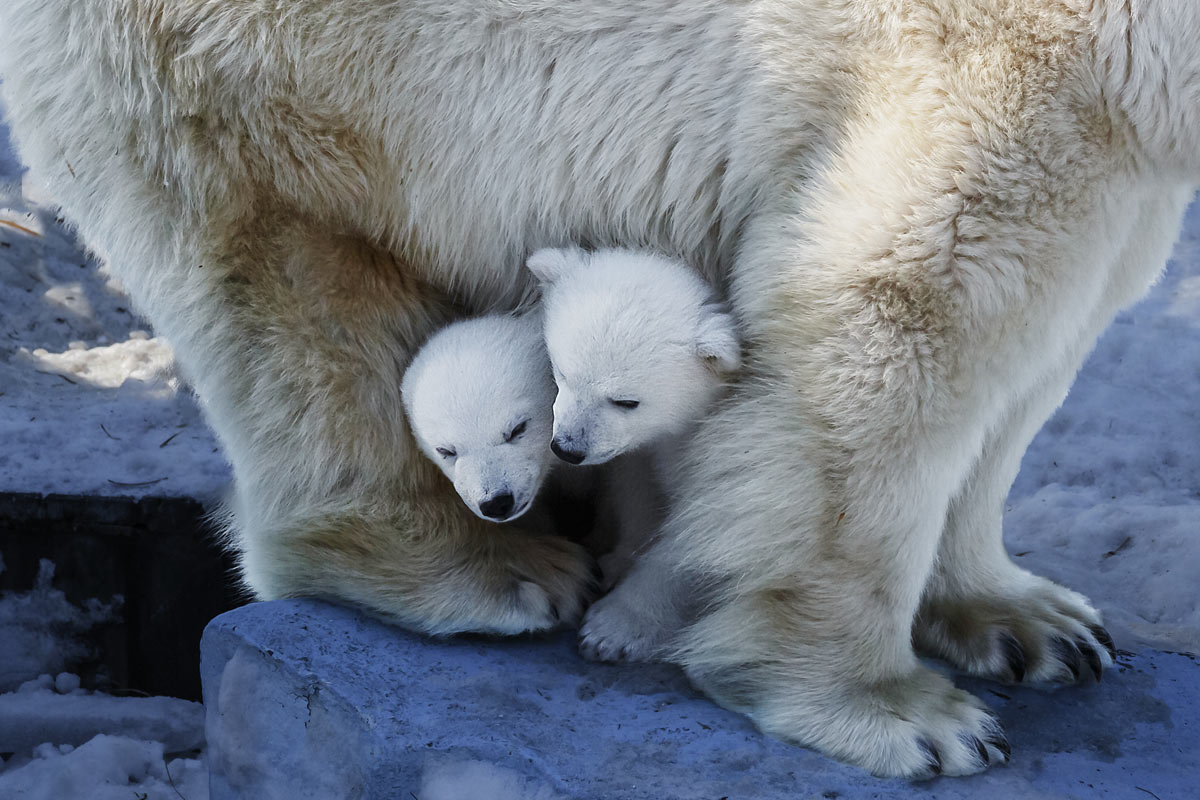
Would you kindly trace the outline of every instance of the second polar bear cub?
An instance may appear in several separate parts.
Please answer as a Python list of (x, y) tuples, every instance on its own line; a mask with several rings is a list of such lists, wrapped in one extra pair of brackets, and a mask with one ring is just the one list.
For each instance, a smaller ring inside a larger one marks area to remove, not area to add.
[(673, 470), (678, 440), (705, 414), (740, 363), (740, 342), (734, 318), (716, 298), (712, 287), (686, 264), (661, 255), (621, 249), (585, 250), (575, 247), (538, 250), (528, 258), (528, 267), (542, 283), (545, 338), (558, 391), (554, 406), (552, 450), (570, 464), (602, 464), (621, 454), (658, 444), (649, 453), (657, 470)]
[(402, 378), (402, 398), (412, 431), (422, 450), (453, 483), (463, 502), (478, 516), (493, 523), (515, 521), (531, 507), (553, 462), (547, 445), (551, 436), (554, 387), (543, 340), (540, 317), (536, 313), (523, 316), (491, 315), (453, 323), (436, 332), (415, 356)]

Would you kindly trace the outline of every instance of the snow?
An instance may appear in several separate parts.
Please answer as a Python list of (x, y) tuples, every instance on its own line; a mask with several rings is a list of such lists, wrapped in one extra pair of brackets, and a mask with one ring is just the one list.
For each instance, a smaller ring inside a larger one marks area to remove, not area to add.
[(70, 603), (61, 591), (53, 587), (54, 564), (43, 560), (33, 590), (0, 594), (0, 654), (0, 716), (0, 754), (9, 754), (0, 764), (0, 798), (7, 800), (132, 800), (145, 794), (146, 800), (178, 799), (177, 787), (187, 800), (207, 799), (207, 772), (200, 757), (204, 746), (204, 710), (201, 704), (169, 697), (118, 697), (82, 688), (81, 676), (60, 670), (88, 658), (83, 636), (92, 626), (111, 620), (118, 598), (110, 605), (93, 600), (81, 607)]
[[(70, 603), (62, 592), (52, 586), (54, 564), (42, 559), (34, 587), (29, 592), (0, 594), (0, 651), (4, 656), (0, 661), (0, 692), (13, 690), (30, 678), (45, 673), (58, 673), (88, 657), (87, 647), (82, 642), (83, 635), (97, 624), (109, 621), (121, 601), (119, 597), (108, 604), (93, 600), (82, 607)], [(0, 559), (0, 573), (4, 564)]]
[(1030, 447), (1008, 501), (1005, 518), (1006, 544), (1018, 563), (1087, 595), (1104, 613), (1106, 623), (1122, 646), (1146, 645), (1169, 650), (1200, 652), (1200, 441), (1200, 203), (1192, 203), (1173, 258), (1162, 280), (1142, 302), (1118, 316), (1099, 342), (1060, 410), (1049, 420)]
[[(203, 746), (204, 711), (199, 703), (168, 697), (116, 697), (79, 688), (80, 677), (62, 672), (56, 679), (47, 674), (25, 683), (15, 692), (0, 695), (0, 752), (24, 753), (45, 742), (79, 746), (101, 733), (120, 732), (135, 739), (160, 742), (170, 752), (199, 751)], [(58, 681), (76, 687), (64, 692), (57, 687)]]
[(422, 800), (465, 800), (470, 797), (491, 800), (566, 800), (563, 796), (515, 772), (486, 762), (467, 760), (449, 760), (430, 764), (424, 769), (419, 790), (414, 794)]
[(171, 374), (172, 353), (166, 340), (149, 334), (115, 281), (89, 258), (56, 215), (53, 202), (21, 166), (11, 150), (7, 125), (0, 122), (0, 327), (0, 442), (0, 491), (97, 495), (194, 497), (202, 500), (217, 496), (229, 481), (229, 471), (212, 433), (203, 422), (195, 400)]
[(168, 761), (161, 743), (139, 740), (127, 737), (101, 734), (79, 747), (46, 745), (38, 748), (34, 759), (25, 764), (0, 773), (0, 795), (7, 800), (178, 800), (208, 800), (207, 774), (202, 763), (195, 759), (176, 758)]

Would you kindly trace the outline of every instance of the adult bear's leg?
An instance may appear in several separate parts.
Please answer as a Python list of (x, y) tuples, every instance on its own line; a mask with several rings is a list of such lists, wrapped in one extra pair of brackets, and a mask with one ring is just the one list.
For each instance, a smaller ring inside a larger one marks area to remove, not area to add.
[(274, 215), (240, 231), (226, 248), (210, 254), (207, 268), (220, 272), (209, 293), (194, 298), (197, 314), (210, 322), (182, 355), (234, 465), (237, 489), (229, 508), (232, 538), (240, 551), (245, 580), (259, 597), (318, 596), (355, 603), (412, 628), (437, 634), (468, 630), (507, 633), (548, 628), (577, 619), (591, 573), (584, 551), (560, 537), (534, 535), (481, 522), (465, 509), (443, 477), (423, 457), (410, 437), (399, 394), (400, 377), (412, 352), (446, 314), (446, 300), (414, 278), (395, 259), (355, 238), (340, 236), (312, 222)]
[[(295, 74), (253, 31), (233, 24), (241, 17), (233, 12), (188, 20), (191, 10), (170, 4), (159, 13), (147, 3), (59, 2), (0, 3), (0, 60), (9, 115), (20, 152), (160, 332), (170, 340), (235, 468), (236, 488), (229, 510), (231, 540), (240, 551), (245, 579), (258, 596), (317, 595), (349, 601), (418, 630), (440, 633), (467, 630), (507, 633), (546, 628), (578, 616), (591, 565), (581, 549), (557, 537), (531, 535), (487, 525), (473, 517), (412, 445), (399, 398), (400, 375), (416, 345), (443, 317), (447, 302), (420, 284), (401, 264), (358, 238), (376, 194), (367, 187), (389, 161), (333, 110), (290, 100)], [(221, 53), (242, 55), (252, 67), (214, 66), (208, 50), (189, 37), (208, 24), (219, 38), (221, 20), (232, 25)]]
[[(1125, 189), (1116, 208), (1088, 205), (1108, 185), (1076, 183), (1077, 212), (1048, 233), (1029, 224), (1038, 214), (1053, 220), (1053, 208), (1006, 206), (1002, 170), (968, 199), (936, 184), (937, 172), (926, 170), (890, 194), (851, 179), (829, 180), (781, 211), (754, 221), (734, 272), (733, 300), (747, 327), (750, 372), (730, 402), (703, 425), (665, 532), (683, 555), (681, 566), (717, 588), (708, 612), (682, 634), (676, 654), (696, 682), (724, 704), (746, 712), (765, 730), (887, 775), (964, 774), (1006, 758), (1007, 746), (994, 719), (979, 702), (918, 662), (912, 648), (913, 621), (933, 572), (948, 514), (982, 457), (987, 436), (1025, 401), (1024, 429), (1008, 443), (1005, 486), (1021, 448), (1055, 399), (1034, 392), (1051, 375), (1060, 394), (1077, 360), (1115, 310), (1139, 294), (1164, 258), (1162, 226), (1178, 224), (1141, 185)], [(964, 586), (974, 562), (968, 558), (941, 566)], [(871, 164), (846, 142), (843, 164)], [(1081, 599), (1074, 610), (1080, 624), (1096, 622)], [(1099, 659), (1104, 635), (1084, 629)], [(1142, 205), (1167, 221), (1137, 220)], [(971, 164), (947, 145), (946, 163)], [(980, 540), (998, 550), (998, 525)], [(844, 220), (871, 221), (848, 235)], [(890, 214), (886, 202), (902, 202), (905, 214)], [(1042, 613), (1038, 604), (1012, 613)]]
[(914, 641), (923, 651), (943, 658), (968, 673), (1010, 682), (1073, 681), (1093, 674), (1098, 679), (1115, 654), (1113, 640), (1101, 624), (1100, 616), (1083, 596), (1015, 565), (1004, 548), (1001, 521), (1003, 506), (1025, 451), (1045, 420), (1062, 401), (1087, 351), (1118, 309), (1132, 302), (1145, 291), (1148, 278), (1168, 255), (1163, 243), (1173, 241), (1180, 199), (1164, 193), (1136, 205), (1137, 218), (1096, 307), (1074, 340), (1065, 344), (1063, 356), (1009, 408), (1003, 421), (990, 432), (981, 456), (949, 508), (934, 575), (930, 581), (914, 629)]
[[(748, 385), (731, 406), (711, 418), (696, 444), (706, 458), (685, 486), (700, 499), (682, 502), (668, 529), (690, 547), (683, 567), (722, 582), (710, 611), (684, 632), (676, 655), (694, 681), (726, 706), (746, 712), (765, 732), (818, 749), (883, 775), (968, 774), (1005, 759), (1008, 747), (996, 721), (981, 703), (917, 661), (910, 643), (912, 620), (933, 561), (950, 493), (969, 463), (948, 429), (937, 433), (889, 405), (887, 392), (865, 394), (853, 413), (893, 424), (860, 431), (833, 430), (811, 391), (778, 377)], [(960, 421), (959, 437), (975, 435)]]
[(985, 443), (983, 454), (949, 508), (934, 575), (929, 582), (914, 628), (914, 643), (925, 652), (943, 658), (968, 673), (1010, 682), (1077, 681), (1088, 675), (1098, 680), (1115, 655), (1113, 640), (1101, 624), (1100, 616), (1083, 596), (1015, 565), (1004, 548), (1001, 527), (1002, 508), (1026, 448), (1048, 415), (1058, 406), (1075, 375), (1074, 361), (1017, 404)]
[[(731, 399), (702, 425), (664, 534), (684, 555), (681, 566), (715, 591), (706, 613), (680, 635), (676, 655), (695, 682), (724, 704), (747, 713), (764, 730), (886, 775), (968, 774), (1007, 759), (1007, 744), (996, 720), (980, 702), (919, 662), (911, 645), (912, 623), (935, 559), (949, 503), (982, 451), (984, 438), (1011, 390), (1017, 347), (995, 338), (995, 329), (968, 312), (978, 286), (935, 267), (942, 239), (922, 241), (910, 218), (896, 217), (897, 231), (865, 232), (853, 242), (834, 236), (841, 217), (801, 196), (792, 209), (755, 220), (734, 273), (734, 303), (746, 324), (749, 371)], [(950, 206), (941, 195), (903, 199), (933, 218)], [(1041, 303), (1021, 305), (1014, 313), (1040, 314)], [(883, 210), (849, 217), (888, 220)], [(890, 248), (881, 234), (912, 242)]]

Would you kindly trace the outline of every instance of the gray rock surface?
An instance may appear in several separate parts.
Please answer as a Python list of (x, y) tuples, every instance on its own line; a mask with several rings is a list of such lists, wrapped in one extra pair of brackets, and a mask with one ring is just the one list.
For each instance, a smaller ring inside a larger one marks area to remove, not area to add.
[[(1194, 714), (1200, 695), (1200, 668), (1192, 656), (1152, 651), (1123, 654), (1102, 683), (1047, 692), (958, 679), (995, 709), (1013, 745), (1013, 763), (967, 779), (944, 778), (920, 784), (880, 780), (809, 751), (762, 736), (745, 718), (717, 707), (690, 688), (678, 669), (661, 665), (610, 666), (587, 663), (575, 654), (573, 634), (509, 640), (468, 637), (440, 641), (418, 637), (346, 609), (311, 601), (281, 601), (250, 605), (215, 618), (204, 635), (202, 659), (212, 800), (375, 798), (431, 800), (454, 797), (495, 800), (499, 797), (673, 800), (760, 798), (1127, 798), (1168, 800), (1200, 797), (1200, 731)], [(430, 774), (471, 776), (481, 763), (508, 776), (505, 788), (524, 787), (519, 795), (483, 788), (431, 789)]]

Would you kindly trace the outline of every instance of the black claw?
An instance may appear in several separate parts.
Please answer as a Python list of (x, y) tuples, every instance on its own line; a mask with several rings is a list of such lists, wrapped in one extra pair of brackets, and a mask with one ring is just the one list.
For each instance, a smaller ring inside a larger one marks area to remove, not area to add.
[(1007, 761), (1011, 758), (1011, 746), (1006, 736), (1002, 733), (997, 733), (988, 739), (988, 743), (990, 744), (1002, 753)]
[(1004, 633), (1000, 639), (1000, 645), (1009, 668), (1014, 678), (1014, 682), (1019, 683), (1023, 682), (1026, 674), (1026, 659), (1024, 651), (1019, 641), (1011, 633)]
[(1111, 658), (1115, 661), (1117, 654), (1117, 650), (1114, 642), (1108, 631), (1103, 626), (1097, 625), (1089, 628), (1090, 631), (1095, 638), (1108, 652)]
[(550, 611), (551, 615), (556, 622), (561, 621), (561, 619), (557, 605), (552, 602), (550, 606)]
[(981, 760), (985, 766), (990, 764), (990, 756), (984, 743), (977, 737), (972, 736), (973, 744)]
[(928, 739), (919, 739), (918, 744), (921, 749), (925, 753), (929, 768), (933, 775), (937, 776), (942, 774), (943, 768), (941, 756), (933, 744)]
[(1103, 669), (1103, 662), (1098, 652), (1089, 644), (1085, 641), (1081, 640), (1075, 643), (1092, 672), (1097, 683), (1101, 681)]
[(1070, 671), (1075, 682), (1079, 682), (1081, 675), (1081, 653), (1074, 643), (1064, 637), (1056, 637), (1052, 644), (1058, 658)]
[(593, 561), (590, 565), (591, 574), (593, 581), (597, 586), (602, 585), (604, 576), (601, 568), (599, 564)]

